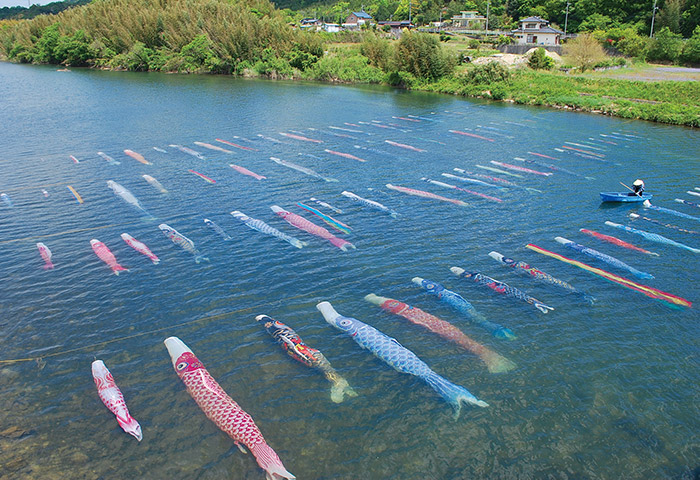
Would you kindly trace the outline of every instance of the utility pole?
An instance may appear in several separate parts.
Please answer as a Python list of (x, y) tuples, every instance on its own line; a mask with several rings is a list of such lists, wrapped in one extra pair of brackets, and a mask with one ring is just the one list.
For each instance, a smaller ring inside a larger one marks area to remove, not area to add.
[(490, 0), (487, 2), (487, 6), (486, 25), (486, 36), (488, 36), (489, 24), (489, 16), (490, 4)]
[(657, 9), (656, 3), (657, 5), (657, 0), (654, 0), (653, 8), (652, 13), (652, 17), (650, 33), (649, 37), (652, 38), (653, 34), (654, 26), (655, 13)]
[(413, 1), (409, 0), (409, 27), (412, 21), (412, 2)]
[(566, 36), (568, 24), (568, 19), (569, 7), (570, 3), (569, 0), (567, 0), (566, 6), (565, 25), (565, 29), (564, 33)]

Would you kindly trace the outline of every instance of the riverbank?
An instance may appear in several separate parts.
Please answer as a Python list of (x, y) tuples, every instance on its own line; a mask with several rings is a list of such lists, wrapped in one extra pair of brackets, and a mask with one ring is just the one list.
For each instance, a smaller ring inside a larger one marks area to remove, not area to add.
[[(700, 128), (700, 82), (656, 81), (636, 81), (600, 75), (569, 75), (557, 72), (545, 72), (522, 69), (516, 71), (508, 78), (497, 82), (472, 84), (462, 81), (458, 76), (412, 87), (421, 90), (500, 100), (519, 104), (543, 106), (636, 119)], [(616, 70), (619, 76), (623, 70)]]

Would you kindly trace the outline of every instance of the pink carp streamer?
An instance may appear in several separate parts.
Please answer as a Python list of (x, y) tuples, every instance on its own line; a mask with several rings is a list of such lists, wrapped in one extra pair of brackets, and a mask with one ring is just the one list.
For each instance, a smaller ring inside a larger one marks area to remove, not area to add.
[(92, 239), (90, 243), (95, 254), (106, 264), (110, 267), (115, 275), (119, 275), (120, 271), (129, 271), (125, 267), (121, 266), (117, 261), (114, 255), (105, 244), (96, 239)]
[(367, 160), (361, 158), (353, 155), (351, 154), (335, 151), (333, 150), (325, 149), (325, 152), (339, 156), (355, 160), (362, 162), (366, 162)]
[(92, 364), (92, 375), (98, 391), (98, 394), (103, 403), (116, 417), (118, 423), (125, 432), (133, 436), (140, 442), (142, 439), (142, 432), (140, 424), (131, 416), (127, 407), (122, 393), (116, 384), (112, 375), (105, 365), (101, 360), (95, 360)]
[(496, 141), (495, 140), (490, 138), (481, 136), (479, 135), (461, 131), (455, 130), (449, 130), (450, 133), (460, 134), (460, 135), (473, 137), (476, 138), (492, 142)]
[(528, 154), (554, 160), (559, 160), (558, 158), (552, 157), (547, 155), (534, 152), (527, 152)]
[(517, 368), (513, 362), (473, 340), (452, 324), (441, 319), (420, 309), (393, 299), (370, 294), (364, 297), (368, 302), (378, 305), (384, 310), (403, 317), (415, 324), (424, 327), (446, 339), (455, 343), (470, 352), (476, 355), (484, 362), (491, 373), (501, 373)]
[(343, 251), (347, 251), (351, 248), (356, 248), (353, 244), (343, 239), (336, 237), (326, 229), (317, 225), (301, 216), (285, 210), (276, 205), (271, 206), (271, 208), (276, 214), (293, 226), (314, 235), (327, 240), (332, 244)]
[(409, 145), (396, 142), (388, 140), (385, 140), (385, 143), (394, 146), (410, 150), (418, 152), (426, 152), (426, 150), (422, 149)]
[(216, 181), (209, 177), (194, 170), (190, 169), (188, 169), (189, 172), (201, 178), (209, 183), (214, 184), (216, 183)]
[(387, 188), (411, 195), (437, 200), (448, 202), (456, 205), (463, 206), (469, 206), (469, 204), (460, 200), (452, 199), (428, 192), (420, 190), (404, 187), (399, 186), (395, 186), (391, 184), (386, 184)]
[(233, 164), (229, 164), (230, 167), (240, 173), (246, 175), (256, 178), (257, 180), (266, 179), (266, 177), (258, 174), (249, 170), (244, 167), (237, 165)]
[(148, 248), (148, 246), (136, 239), (132, 236), (127, 233), (122, 233), (121, 238), (132, 248), (143, 255), (147, 257), (151, 260), (153, 264), (158, 264), (160, 261), (158, 257)]
[(43, 267), (44, 270), (53, 269), (54, 265), (52, 262), (52, 253), (48, 247), (44, 244), (39, 241), (36, 245), (43, 260), (44, 260), (45, 264)]
[(257, 149), (240, 145), (229, 141), (217, 138), (215, 140), (221, 143), (223, 143), (243, 150), (254, 151), (258, 151)]
[(534, 174), (544, 176), (550, 176), (554, 174), (550, 172), (543, 172), (534, 170), (527, 168), (514, 165), (506, 163), (495, 161), (490, 161), (491, 164), (512, 170), (521, 172)]
[(142, 154), (136, 152), (125, 148), (124, 153), (127, 155), (143, 164), (147, 165), (151, 165), (151, 162), (147, 161)]
[(297, 135), (289, 133), (279, 132), (280, 135), (290, 138), (298, 140), (310, 142), (315, 143), (324, 143), (320, 140), (314, 139), (299, 135)]
[(268, 480), (294, 479), (296, 477), (287, 471), (275, 451), (268, 445), (252, 417), (246, 412), (229, 396), (209, 373), (192, 351), (178, 337), (169, 337), (164, 342), (170, 356), (175, 371), (185, 385), (188, 392), (209, 419), (234, 440), (235, 444), (243, 451), (241, 444), (245, 445), (255, 457), (258, 464), (265, 472)]
[(658, 253), (652, 252), (627, 242), (613, 236), (607, 235), (594, 231), (582, 228), (580, 230), (581, 232), (592, 236), (599, 239), (627, 249), (650, 255), (658, 256)]

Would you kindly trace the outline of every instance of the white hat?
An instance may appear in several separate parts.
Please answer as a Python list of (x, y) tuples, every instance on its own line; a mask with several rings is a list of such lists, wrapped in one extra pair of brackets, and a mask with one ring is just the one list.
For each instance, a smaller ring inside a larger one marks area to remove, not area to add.
[(633, 185), (638, 186), (642, 185), (643, 187), (644, 183), (641, 179), (638, 179), (634, 181)]

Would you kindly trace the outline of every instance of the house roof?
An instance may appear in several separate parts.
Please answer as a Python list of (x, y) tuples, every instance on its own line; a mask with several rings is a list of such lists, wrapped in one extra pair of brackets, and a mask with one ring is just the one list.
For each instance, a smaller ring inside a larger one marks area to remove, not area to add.
[(558, 30), (548, 26), (543, 28), (535, 29), (518, 29), (512, 30), (512, 33), (519, 33), (548, 34), (546, 33), (553, 34), (563, 34), (564, 32)]
[(412, 26), (414, 25), (411, 22), (407, 21), (379, 21), (378, 24), (379, 26), (388, 25), (393, 27)]
[(540, 17), (534, 16), (519, 20), (520, 23), (525, 22), (531, 22), (548, 23), (546, 24), (550, 23), (549, 21), (545, 20)]
[(359, 18), (370, 19), (372, 18), (371, 15), (367, 14), (367, 13), (363, 11), (361, 12), (353, 12), (351, 13)]

